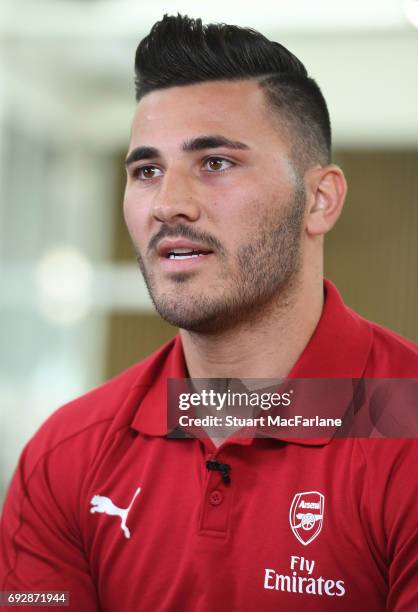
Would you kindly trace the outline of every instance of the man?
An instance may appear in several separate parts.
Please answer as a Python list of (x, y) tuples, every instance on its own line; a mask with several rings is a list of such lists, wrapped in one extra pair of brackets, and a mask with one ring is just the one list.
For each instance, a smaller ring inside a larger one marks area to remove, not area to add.
[(323, 278), (323, 238), (340, 216), (346, 191), (345, 175), (331, 161), (330, 123), (324, 97), (299, 60), (280, 45), (251, 30), (225, 25), (206, 25), (182, 16), (164, 18), (138, 46), (136, 57), (137, 106), (126, 164), (128, 177), (123, 209), (139, 264), (156, 308), (163, 318), (180, 328), (179, 336), (141, 363), (54, 413), (25, 448), (6, 500), (1, 527), (0, 588), (9, 591), (69, 591), (71, 610), (200, 612), (270, 610), (418, 611), (417, 450), (416, 440), (315, 437), (288, 439), (284, 435), (232, 436), (224, 440), (194, 436), (170, 438), (167, 422), (167, 380), (173, 378), (268, 379), (344, 379), (414, 378), (418, 370), (418, 351), (412, 343), (364, 319), (345, 307), (335, 287)]

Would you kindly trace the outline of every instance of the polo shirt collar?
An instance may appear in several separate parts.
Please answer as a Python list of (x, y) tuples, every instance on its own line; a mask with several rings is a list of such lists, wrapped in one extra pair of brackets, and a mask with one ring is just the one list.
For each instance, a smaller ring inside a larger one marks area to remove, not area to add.
[(372, 344), (372, 331), (368, 322), (345, 305), (337, 289), (330, 281), (324, 279), (324, 306), (320, 320), (310, 340), (296, 363), (289, 374), (289, 378), (361, 378), (365, 370)]
[[(361, 378), (365, 370), (372, 343), (372, 330), (368, 323), (344, 304), (336, 287), (329, 280), (324, 280), (324, 306), (320, 320), (309, 342), (289, 374), (288, 378)], [(167, 379), (172, 378), (184, 378), (188, 377), (180, 335), (162, 347), (158, 353), (148, 360), (145, 369), (136, 383), (138, 403), (139, 407), (131, 424), (132, 428), (150, 436), (163, 436), (167, 434)], [(283, 441), (313, 446), (326, 444), (332, 438), (291, 439), (269, 434), (269, 437), (279, 438)]]
[(171, 378), (187, 378), (188, 376), (180, 335), (178, 335), (164, 346), (147, 366), (145, 371), (135, 385), (142, 391), (138, 399), (140, 404), (131, 426), (142, 433), (153, 436), (162, 436), (167, 435), (167, 381)]

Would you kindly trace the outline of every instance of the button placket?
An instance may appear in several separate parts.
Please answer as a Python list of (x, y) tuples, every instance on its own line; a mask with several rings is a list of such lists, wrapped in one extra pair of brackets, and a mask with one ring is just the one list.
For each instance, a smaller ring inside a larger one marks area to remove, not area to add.
[[(213, 537), (223, 537), (228, 533), (230, 515), (232, 507), (232, 498), (233, 476), (229, 484), (225, 484), (222, 474), (218, 471), (209, 470), (205, 489), (200, 524), (200, 532)], [(220, 459), (212, 455), (211, 459), (217, 459), (223, 463)]]

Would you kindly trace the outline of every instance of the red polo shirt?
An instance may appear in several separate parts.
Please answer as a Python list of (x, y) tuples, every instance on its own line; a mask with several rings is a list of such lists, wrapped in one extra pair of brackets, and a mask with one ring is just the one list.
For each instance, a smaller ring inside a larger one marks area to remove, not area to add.
[[(121, 612), (220, 612), (356, 610), (410, 612), (418, 609), (418, 449), (416, 440), (360, 439), (284, 440), (269, 438), (226, 440), (217, 450), (209, 440), (166, 438), (166, 378), (187, 376), (179, 336), (149, 358), (100, 387), (54, 412), (24, 449), (6, 499), (1, 525), (0, 590), (69, 590), (71, 610)], [(418, 377), (418, 350), (414, 344), (358, 316), (344, 305), (333, 284), (326, 282), (326, 299), (322, 317), (308, 345), (289, 376), (294, 377)], [(231, 466), (231, 484), (225, 485), (219, 472), (206, 470), (206, 461), (215, 459)]]

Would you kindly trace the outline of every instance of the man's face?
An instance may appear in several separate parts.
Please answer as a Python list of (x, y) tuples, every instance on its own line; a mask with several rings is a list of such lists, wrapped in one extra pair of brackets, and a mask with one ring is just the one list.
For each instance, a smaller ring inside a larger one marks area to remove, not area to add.
[(128, 177), (124, 202), (124, 215), (149, 292), (159, 314), (173, 325), (193, 331), (208, 332), (226, 329), (243, 320), (251, 322), (258, 314), (276, 303), (297, 278), (300, 262), (300, 248), (304, 209), (303, 181), (296, 173), (291, 161), (285, 133), (266, 106), (263, 93), (255, 81), (246, 80), (234, 82), (212, 82), (157, 91), (148, 94), (139, 102), (134, 118), (127, 165)]

